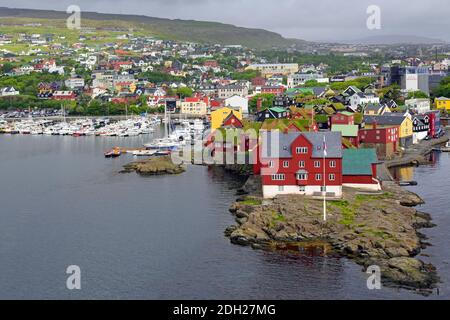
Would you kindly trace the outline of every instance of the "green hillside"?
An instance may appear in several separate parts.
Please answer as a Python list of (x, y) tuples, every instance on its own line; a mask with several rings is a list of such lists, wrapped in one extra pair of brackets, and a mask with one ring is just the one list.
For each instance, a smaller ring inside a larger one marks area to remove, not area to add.
[[(213, 22), (206, 22), (189, 20), (167, 19), (157, 18), (139, 15), (129, 15), (105, 14), (90, 12), (82, 12), (82, 26), (87, 27), (125, 29), (131, 28), (136, 30), (140, 30), (148, 34), (166, 39), (187, 41), (227, 45), (242, 45), (250, 48), (261, 49), (269, 49), (273, 47), (282, 48), (290, 47), (294, 45), (299, 47), (306, 43), (305, 41), (293, 39), (287, 39), (276, 33), (260, 29), (254, 29), (239, 27), (232, 25)], [(42, 23), (44, 27), (57, 25), (63, 27), (68, 16), (65, 12), (44, 10), (14, 9), (0, 7), (0, 23), (4, 25), (12, 25), (22, 23), (25, 21)]]

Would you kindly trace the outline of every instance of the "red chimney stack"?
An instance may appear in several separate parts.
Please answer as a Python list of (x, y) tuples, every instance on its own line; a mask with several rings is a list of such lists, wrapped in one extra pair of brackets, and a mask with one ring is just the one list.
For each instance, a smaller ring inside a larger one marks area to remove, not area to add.
[(257, 107), (257, 112), (260, 112), (262, 109), (262, 105), (263, 101), (261, 97), (260, 96), (257, 100), (257, 104), (256, 109)]

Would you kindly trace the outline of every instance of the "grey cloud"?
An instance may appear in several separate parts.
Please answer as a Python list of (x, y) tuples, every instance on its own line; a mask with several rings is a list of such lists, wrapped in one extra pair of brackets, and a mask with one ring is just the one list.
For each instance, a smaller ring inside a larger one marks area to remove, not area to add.
[[(262, 28), (281, 33), (285, 36), (310, 40), (334, 40), (351, 39), (373, 35), (417, 35), (450, 40), (448, 32), (450, 28), (450, 6), (447, 0), (314, 0), (279, 0), (275, 1), (259, 0), (155, 0), (148, 1), (128, 0), (60, 0), (54, 1), (0, 0), (1, 6), (63, 10), (70, 4), (78, 4), (83, 10), (111, 13), (143, 14), (158, 17), (218, 21), (248, 27)], [(382, 30), (370, 31), (366, 28), (366, 8), (372, 4), (380, 6), (382, 15)]]

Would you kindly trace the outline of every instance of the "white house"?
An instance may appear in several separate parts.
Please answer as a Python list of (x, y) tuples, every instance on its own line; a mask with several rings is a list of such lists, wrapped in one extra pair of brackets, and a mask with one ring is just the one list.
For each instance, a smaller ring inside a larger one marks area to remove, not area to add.
[(430, 111), (431, 110), (431, 106), (430, 99), (425, 98), (423, 99), (410, 99), (405, 101), (405, 106), (409, 109), (410, 109), (419, 114), (424, 114)]
[(68, 79), (65, 82), (66, 87), (71, 88), (69, 89), (83, 88), (85, 85), (85, 80), (82, 78), (73, 77)]
[(249, 108), (249, 104), (248, 99), (237, 95), (232, 96), (232, 97), (225, 99), (225, 105), (226, 107), (230, 107), (234, 109), (240, 109), (244, 115), (249, 113), (248, 106)]
[(12, 96), (19, 95), (19, 91), (17, 90), (13, 87), (6, 87), (1, 89), (0, 90), (0, 95), (1, 97)]
[(350, 105), (354, 110), (359, 106), (366, 105), (371, 103), (375, 104), (379, 104), (380, 102), (380, 98), (372, 94), (365, 94), (361, 92), (360, 92), (353, 94), (350, 98)]

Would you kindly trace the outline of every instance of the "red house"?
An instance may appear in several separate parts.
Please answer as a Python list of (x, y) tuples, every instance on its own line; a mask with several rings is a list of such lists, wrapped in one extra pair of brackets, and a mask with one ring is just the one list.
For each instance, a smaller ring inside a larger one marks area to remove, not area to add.
[(279, 195), (293, 194), (315, 196), (326, 192), (329, 197), (337, 198), (342, 196), (342, 157), (341, 134), (337, 132), (296, 132), (282, 133), (278, 131), (261, 132), (261, 145), (260, 160), (263, 191), (264, 198), (273, 198)]
[(335, 114), (331, 118), (331, 123), (332, 125), (336, 124), (345, 125), (353, 125), (354, 123), (354, 114), (350, 112), (343, 112)]
[(359, 140), (361, 144), (369, 145), (376, 147), (377, 153), (379, 157), (387, 158), (391, 156), (397, 152), (399, 143), (399, 133), (401, 127), (397, 126), (378, 128), (375, 123), (374, 128), (370, 129), (365, 128), (359, 130)]
[(261, 88), (261, 93), (264, 94), (268, 94), (281, 95), (284, 93), (285, 89), (284, 87), (280, 86), (266, 86)]
[(52, 99), (57, 100), (75, 100), (76, 98), (76, 94), (72, 91), (55, 91), (53, 94)]
[(255, 87), (261, 87), (266, 85), (266, 79), (262, 77), (256, 77), (251, 80), (251, 83), (254, 88)]

